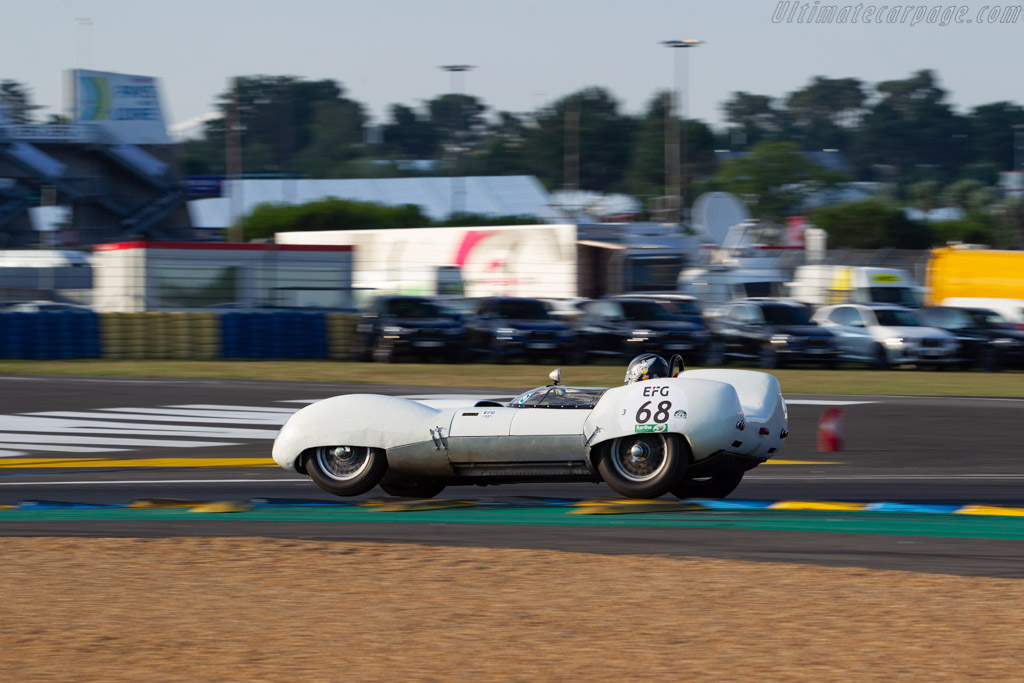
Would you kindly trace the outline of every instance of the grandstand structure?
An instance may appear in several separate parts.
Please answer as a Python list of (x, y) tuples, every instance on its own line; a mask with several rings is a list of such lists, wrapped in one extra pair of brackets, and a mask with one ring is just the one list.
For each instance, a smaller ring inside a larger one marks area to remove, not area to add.
[(190, 240), (192, 233), (184, 190), (163, 119), (156, 82), (149, 77), (77, 70), (68, 73), (73, 101), (71, 124), (34, 125), (5, 122), (0, 114), (0, 249), (30, 248), (40, 245), (39, 231), (34, 230), (29, 209), (42, 205), (69, 207), (69, 217), (49, 246), (88, 247), (95, 244), (139, 239)]

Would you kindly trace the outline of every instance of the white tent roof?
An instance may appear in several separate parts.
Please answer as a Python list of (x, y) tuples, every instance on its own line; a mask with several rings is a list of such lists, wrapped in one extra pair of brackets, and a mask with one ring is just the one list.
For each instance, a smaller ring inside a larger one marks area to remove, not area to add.
[(538, 180), (532, 176), (473, 176), (461, 178), (437, 177), (361, 179), (244, 179), (240, 181), (225, 181), (224, 197), (188, 202), (193, 226), (201, 228), (224, 228), (232, 223), (232, 192), (238, 192), (242, 213), (247, 213), (260, 203), (301, 204), (332, 197), (390, 205), (415, 204), (432, 220), (442, 220), (450, 214), (456, 195), (464, 212), (489, 216), (528, 216), (557, 222), (565, 218), (551, 205), (550, 198)]

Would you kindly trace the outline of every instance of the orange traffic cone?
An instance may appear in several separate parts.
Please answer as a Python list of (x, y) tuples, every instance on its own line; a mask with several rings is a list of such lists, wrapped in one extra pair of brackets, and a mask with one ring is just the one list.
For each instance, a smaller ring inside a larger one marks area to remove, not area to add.
[(832, 408), (824, 411), (819, 420), (817, 434), (817, 451), (822, 452), (835, 452), (843, 449), (844, 435), (844, 414), (841, 408)]

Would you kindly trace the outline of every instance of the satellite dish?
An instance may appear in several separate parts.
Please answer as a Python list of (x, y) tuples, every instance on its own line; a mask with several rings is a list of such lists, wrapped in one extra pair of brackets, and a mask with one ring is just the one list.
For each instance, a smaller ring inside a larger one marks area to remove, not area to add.
[(733, 194), (722, 192), (713, 192), (700, 195), (694, 204), (692, 215), (694, 226), (701, 232), (707, 235), (712, 241), (720, 246), (724, 244), (730, 228), (750, 219), (750, 214), (745, 205)]

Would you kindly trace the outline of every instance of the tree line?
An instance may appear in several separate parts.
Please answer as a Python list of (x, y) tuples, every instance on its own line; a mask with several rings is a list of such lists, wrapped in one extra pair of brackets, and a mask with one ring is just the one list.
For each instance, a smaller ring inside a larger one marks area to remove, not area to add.
[[(587, 87), (530, 112), (495, 111), (474, 95), (446, 93), (417, 105), (392, 104), (383, 123), (375, 125), (363, 104), (349, 97), (341, 83), (328, 79), (313, 81), (291, 76), (254, 75), (238, 77), (215, 100), (218, 115), (205, 123), (199, 136), (179, 144), (179, 157), (187, 175), (225, 175), (228, 144), (238, 143), (244, 175), (344, 178), (416, 175), (535, 175), (549, 190), (566, 187), (652, 198), (666, 194), (665, 137), (669, 92), (656, 92), (638, 115), (627, 114), (613, 94), (603, 87)], [(707, 189), (729, 190), (746, 198), (755, 216), (774, 222), (799, 210), (810, 189), (833, 187), (845, 181), (874, 181), (888, 188), (879, 201), (891, 210), (898, 202), (924, 208), (953, 198), (977, 220), (984, 217), (989, 231), (999, 215), (1019, 215), (998, 202), (997, 175), (1024, 160), (1024, 151), (1015, 148), (1015, 134), (1024, 141), (1024, 106), (1003, 100), (957, 112), (933, 70), (921, 70), (907, 77), (870, 85), (856, 78), (814, 77), (807, 85), (782, 97), (734, 91), (724, 103), (725, 125), (716, 128), (694, 118), (678, 124), (685, 151), (684, 174), (687, 198)], [(32, 122), (35, 108), (23, 85), (2, 80), (0, 98), (16, 122)], [(845, 162), (840, 168), (824, 168), (806, 153), (832, 150)], [(724, 161), (721, 149), (745, 154)]]

